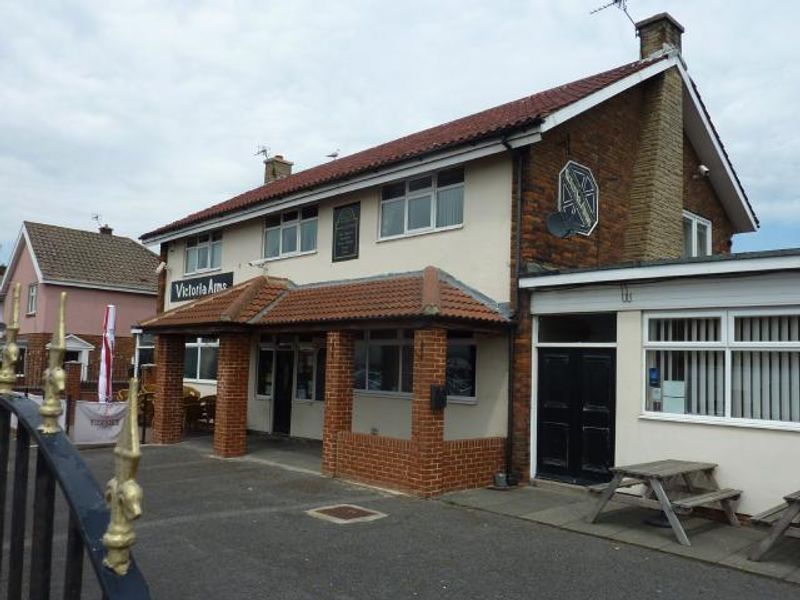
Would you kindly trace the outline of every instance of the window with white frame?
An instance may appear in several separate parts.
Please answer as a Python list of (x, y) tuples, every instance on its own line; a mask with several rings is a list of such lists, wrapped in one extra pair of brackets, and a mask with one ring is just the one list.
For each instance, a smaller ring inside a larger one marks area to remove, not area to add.
[(318, 214), (318, 206), (313, 205), (267, 217), (264, 235), (264, 245), (263, 254), (265, 258), (272, 259), (316, 252), (317, 248)]
[(448, 398), (474, 402), (477, 395), (476, 390), (476, 369), (477, 347), (474, 335), (470, 332), (450, 331), (448, 335), (446, 367), (446, 386)]
[(15, 364), (15, 376), (18, 378), (25, 378), (25, 371), (27, 354), (27, 350), (26, 346), (18, 346), (18, 358)]
[(754, 424), (775, 423), (800, 423), (800, 310), (786, 311), (731, 311), (700, 314), (645, 315), (646, 412), (679, 415), (689, 419), (700, 417)]
[(37, 309), (38, 293), (38, 283), (33, 283), (28, 285), (27, 308), (27, 314), (35, 314)]
[(464, 185), (464, 169), (460, 167), (386, 185), (381, 189), (380, 224), (379, 238), (383, 239), (456, 227), (463, 224)]
[(411, 393), (413, 388), (412, 378), (413, 374), (413, 331), (391, 329), (387, 330), (370, 330), (358, 334), (355, 346), (354, 371), (354, 389), (372, 391)]
[(219, 269), (221, 266), (222, 244), (222, 231), (216, 231), (188, 238), (186, 241), (185, 258), (185, 274), (195, 273)]
[(196, 381), (216, 381), (217, 377), (218, 355), (219, 342), (217, 338), (203, 337), (197, 337), (187, 341), (185, 345), (184, 374), (185, 379)]
[(155, 364), (155, 335), (150, 333), (141, 333), (136, 335), (136, 355), (135, 359), (136, 375), (138, 377), (142, 366)]
[(684, 257), (697, 257), (708, 256), (712, 254), (712, 222), (706, 219), (688, 211), (683, 211), (683, 218), (684, 246)]
[[(313, 336), (281, 336), (280, 344), (281, 350), (291, 350), (294, 354), (294, 384), (294, 399), (304, 401), (324, 401), (325, 391), (325, 379), (326, 349), (319, 340), (315, 340)], [(275, 336), (265, 335), (260, 339), (257, 372), (256, 392), (257, 396), (268, 398), (273, 396), (274, 392), (276, 361), (275, 353), (278, 347)]]

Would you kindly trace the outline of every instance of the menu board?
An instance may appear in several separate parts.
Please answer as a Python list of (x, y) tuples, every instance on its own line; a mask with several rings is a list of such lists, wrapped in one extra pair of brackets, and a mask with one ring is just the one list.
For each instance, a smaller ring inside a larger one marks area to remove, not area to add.
[(334, 208), (333, 243), (333, 262), (355, 259), (358, 258), (359, 244), (360, 202)]

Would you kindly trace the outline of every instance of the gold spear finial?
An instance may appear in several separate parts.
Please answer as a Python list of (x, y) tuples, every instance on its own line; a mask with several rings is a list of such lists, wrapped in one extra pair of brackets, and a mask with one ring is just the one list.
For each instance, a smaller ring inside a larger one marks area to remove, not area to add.
[(106, 499), (111, 515), (108, 528), (103, 537), (103, 543), (108, 551), (103, 564), (119, 575), (126, 575), (130, 562), (130, 548), (134, 544), (136, 536), (131, 523), (142, 514), (142, 490), (135, 479), (141, 454), (138, 430), (138, 379), (130, 378), (128, 395), (128, 411), (114, 451), (115, 459), (115, 475), (106, 485)]
[(63, 361), (65, 350), (65, 315), (66, 293), (61, 291), (57, 326), (50, 344), (49, 357), (49, 366), (45, 371), (43, 379), (44, 385), (44, 401), (38, 412), (43, 418), (42, 423), (39, 427), (39, 431), (48, 434), (59, 432), (58, 418), (63, 412), (59, 396), (65, 387), (65, 374), (63, 368)]
[(15, 283), (13, 287), (10, 321), (6, 329), (6, 343), (3, 349), (2, 356), (2, 365), (0, 368), (0, 393), (4, 393), (11, 392), (16, 382), (16, 373), (15, 366), (18, 359), (19, 353), (18, 347), (16, 343), (17, 335), (19, 328), (19, 304), (21, 283)]

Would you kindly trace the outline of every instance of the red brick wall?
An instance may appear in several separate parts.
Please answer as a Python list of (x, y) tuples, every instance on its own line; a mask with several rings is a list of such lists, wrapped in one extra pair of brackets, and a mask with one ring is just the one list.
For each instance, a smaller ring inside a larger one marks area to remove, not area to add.
[(183, 434), (183, 379), (185, 344), (184, 337), (179, 335), (158, 335), (156, 339), (156, 349), (158, 364), (156, 375), (156, 391), (154, 405), (153, 432), (153, 442), (165, 444), (180, 442)]
[[(327, 338), (325, 380), (325, 404), (323, 430), (323, 449), (322, 470), (324, 474), (335, 475), (338, 471), (338, 447), (342, 433), (349, 433), (352, 427), (354, 339), (352, 333), (341, 331), (328, 331)], [(348, 464), (344, 458), (342, 464)]]
[(247, 450), (246, 442), (247, 402), (250, 377), (249, 372), (251, 349), (251, 338), (249, 334), (240, 333), (219, 335), (219, 352), (217, 386), (217, 399), (214, 423), (214, 451), (216, 455), (223, 457), (243, 456)]
[(494, 474), (504, 469), (504, 457), (505, 439), (501, 437), (445, 441), (442, 472), (443, 476), (441, 492), (480, 487), (485, 487), (492, 484)]
[(684, 135), (684, 154), (683, 158), (684, 186), (684, 209), (712, 221), (712, 246), (714, 254), (726, 254), (730, 253), (732, 237), (734, 233), (733, 226), (707, 177), (697, 177), (697, 168), (701, 163), (694, 149), (688, 139)]
[(336, 475), (408, 492), (416, 491), (411, 482), (412, 464), (415, 455), (413, 442), (407, 440), (343, 431), (337, 433), (337, 445), (338, 449), (335, 470)]

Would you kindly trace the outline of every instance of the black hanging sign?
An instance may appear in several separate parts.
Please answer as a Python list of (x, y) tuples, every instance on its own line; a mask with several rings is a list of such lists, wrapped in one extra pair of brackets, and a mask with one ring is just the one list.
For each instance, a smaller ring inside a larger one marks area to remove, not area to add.
[(359, 246), (360, 202), (334, 208), (333, 229), (333, 262), (343, 261), (358, 258)]
[(172, 282), (170, 298), (172, 302), (191, 300), (204, 296), (225, 290), (233, 285), (233, 272), (228, 272), (180, 280)]

